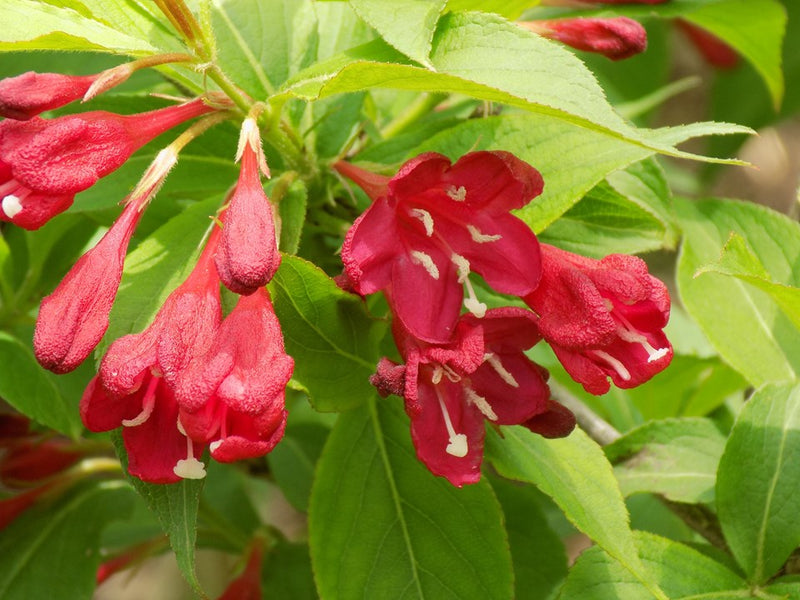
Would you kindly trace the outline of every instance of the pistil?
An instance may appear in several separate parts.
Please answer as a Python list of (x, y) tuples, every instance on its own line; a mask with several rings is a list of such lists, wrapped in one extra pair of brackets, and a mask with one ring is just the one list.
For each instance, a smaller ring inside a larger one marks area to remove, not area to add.
[(440, 390), (437, 385), (435, 389), (448, 434), (449, 442), (445, 450), (450, 455), (461, 458), (467, 455), (468, 451), (468, 445), (467, 436), (461, 433), (457, 433), (454, 428), (443, 398), (442, 398)]

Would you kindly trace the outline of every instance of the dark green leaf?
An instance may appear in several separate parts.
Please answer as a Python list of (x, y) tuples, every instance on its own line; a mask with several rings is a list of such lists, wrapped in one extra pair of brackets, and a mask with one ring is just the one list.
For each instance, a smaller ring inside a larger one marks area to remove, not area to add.
[(280, 487), (289, 502), (299, 511), (307, 512), (316, 463), (321, 453), (329, 432), (328, 427), (315, 423), (300, 423), (294, 426), (290, 423), (282, 440), (271, 452), (268, 456), (269, 463), (276, 482)]

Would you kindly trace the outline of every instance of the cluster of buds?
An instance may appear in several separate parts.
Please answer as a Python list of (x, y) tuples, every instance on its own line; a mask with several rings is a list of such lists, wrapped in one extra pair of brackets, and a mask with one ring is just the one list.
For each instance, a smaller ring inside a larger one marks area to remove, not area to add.
[[(284, 392), (294, 365), (284, 351), (282, 333), (265, 286), (279, 267), (274, 210), (263, 189), (260, 175), (269, 176), (255, 117), (244, 119), (236, 160), (241, 162), (240, 176), (206, 242), (192, 273), (166, 300), (150, 326), (140, 333), (124, 336), (111, 344), (81, 401), (81, 416), (88, 429), (102, 432), (122, 426), (130, 473), (146, 481), (164, 483), (205, 476), (201, 455), (207, 446), (213, 459), (225, 462), (260, 456), (270, 451), (282, 436), (286, 421)], [(34, 335), (34, 351), (40, 364), (58, 374), (72, 371), (93, 352), (108, 328), (110, 312), (120, 285), (127, 248), (144, 211), (174, 165), (183, 146), (213, 124), (229, 117), (225, 100), (202, 98), (146, 113), (125, 116), (96, 110), (47, 120), (37, 114), (92, 95), (124, 80), (139, 64), (132, 63), (89, 77), (29, 73), (0, 82), (0, 113), (7, 118), (0, 124), (0, 191), (3, 219), (33, 230), (70, 206), (75, 195), (122, 165), (140, 146), (187, 120), (214, 112), (190, 127), (156, 157), (126, 201), (122, 213), (96, 245), (81, 257), (52, 293), (42, 301)], [(231, 312), (223, 318), (220, 290), (222, 284), (241, 297)], [(183, 59), (170, 56), (147, 59), (148, 65)]]
[[(669, 296), (663, 283), (650, 275), (643, 260), (618, 254), (597, 261), (539, 243), (531, 229), (509, 211), (523, 207), (543, 191), (543, 180), (536, 169), (507, 152), (471, 152), (452, 164), (444, 155), (428, 153), (406, 162), (392, 178), (365, 171), (349, 163), (336, 163), (337, 170), (357, 183), (374, 201), (348, 232), (341, 251), (345, 269), (342, 284), (362, 296), (382, 290), (393, 314), (393, 335), (403, 363), (383, 358), (371, 380), (381, 394), (403, 396), (418, 457), (433, 472), (458, 486), (479, 481), (486, 421), (493, 425), (520, 424), (548, 438), (568, 435), (576, 423), (571, 412), (550, 398), (546, 371), (524, 353), (542, 339), (550, 344), (567, 372), (589, 392), (599, 395), (609, 390), (609, 377), (618, 387), (629, 388), (646, 381), (669, 364), (673, 351), (662, 330), (669, 316)], [(480, 301), (469, 277), (475, 272), (495, 291), (521, 298), (531, 309), (508, 307), (490, 309)]]

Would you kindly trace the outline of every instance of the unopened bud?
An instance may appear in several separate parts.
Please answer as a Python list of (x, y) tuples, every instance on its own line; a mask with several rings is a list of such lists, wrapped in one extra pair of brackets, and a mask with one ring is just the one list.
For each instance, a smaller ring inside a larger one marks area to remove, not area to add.
[(647, 46), (647, 34), (643, 26), (636, 21), (625, 17), (613, 18), (579, 18), (521, 22), (522, 26), (544, 37), (559, 41), (576, 49), (601, 54), (613, 60), (625, 59), (644, 51)]

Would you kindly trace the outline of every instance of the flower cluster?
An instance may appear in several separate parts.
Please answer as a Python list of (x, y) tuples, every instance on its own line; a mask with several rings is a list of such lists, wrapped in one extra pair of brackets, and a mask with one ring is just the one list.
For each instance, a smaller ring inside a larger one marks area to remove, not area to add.
[[(590, 393), (601, 394), (609, 390), (609, 378), (621, 388), (639, 385), (667, 366), (673, 352), (662, 331), (669, 315), (669, 298), (665, 285), (648, 273), (645, 263), (634, 256), (613, 255), (597, 261), (539, 243), (529, 227), (510, 212), (527, 204), (543, 190), (542, 177), (532, 166), (505, 152), (472, 152), (453, 164), (444, 156), (431, 153), (410, 160), (391, 178), (368, 172), (345, 162), (335, 167), (359, 185), (374, 201), (348, 232), (342, 248), (343, 284), (362, 295), (383, 291), (393, 314), (393, 335), (403, 363), (382, 359), (371, 381), (382, 395), (403, 396), (418, 457), (431, 471), (458, 486), (479, 481), (486, 419), (493, 425), (521, 424), (546, 437), (567, 436), (575, 424), (574, 416), (550, 397), (546, 371), (524, 353), (543, 338), (551, 345), (567, 372)], [(515, 307), (489, 308), (478, 299), (470, 278), (474, 271), (495, 291), (519, 297), (533, 310)]]
[[(244, 119), (236, 160), (241, 162), (240, 176), (189, 277), (171, 293), (147, 329), (113, 341), (101, 362), (99, 371), (86, 388), (79, 408), (85, 426), (95, 432), (122, 427), (131, 473), (146, 481), (163, 483), (204, 476), (205, 466), (199, 459), (207, 446), (214, 459), (224, 462), (265, 455), (281, 438), (286, 424), (285, 387), (293, 371), (293, 361), (284, 351), (282, 332), (265, 286), (280, 265), (272, 206), (261, 185), (261, 174), (269, 175), (255, 118)], [(75, 195), (122, 165), (141, 146), (184, 121), (218, 111), (225, 118), (226, 102), (204, 97), (151, 112), (126, 116), (96, 111), (45, 120), (37, 114), (92, 95), (124, 79), (134, 67), (124, 65), (108, 72), (85, 77), (30, 73), (0, 82), (0, 113), (7, 118), (0, 123), (0, 191), (3, 219), (33, 230), (72, 204)], [(210, 115), (187, 130), (157, 156), (127, 200), (122, 213), (96, 245), (80, 258), (53, 292), (42, 301), (34, 335), (34, 350), (39, 363), (57, 373), (71, 372), (91, 354), (107, 330), (111, 308), (119, 288), (127, 248), (144, 211), (174, 165), (184, 144), (221, 118)], [(241, 295), (234, 308), (223, 318), (220, 284)], [(151, 65), (165, 61), (148, 59)]]

